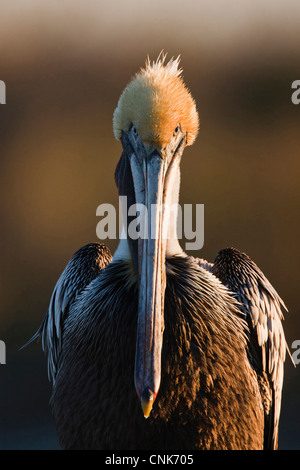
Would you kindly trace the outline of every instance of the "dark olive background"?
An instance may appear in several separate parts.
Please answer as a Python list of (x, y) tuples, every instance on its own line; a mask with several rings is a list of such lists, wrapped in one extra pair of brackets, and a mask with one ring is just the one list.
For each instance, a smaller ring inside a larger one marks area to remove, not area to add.
[[(120, 94), (130, 77), (143, 65), (148, 53), (153, 60), (163, 48), (169, 57), (181, 54), (185, 80), (197, 103), (201, 122), (201, 129), (196, 143), (185, 151), (182, 163), (181, 203), (205, 204), (205, 242), (202, 251), (190, 253), (212, 260), (220, 249), (231, 245), (246, 252), (261, 268), (282, 297), (288, 308), (284, 325), (289, 346), (300, 337), (299, 297), (300, 107), (291, 103), (291, 83), (300, 77), (300, 54), (299, 45), (300, 9), (298, 1), (244, 1), (196, 2), (158, 1), (144, 2), (135, 0), (108, 2), (104, 1), (24, 2), (16, 1), (0, 5), (0, 79), (5, 81), (7, 89), (7, 104), (0, 107), (1, 278), (0, 283), (1, 312), (0, 321), (0, 339), (6, 342), (7, 364), (0, 366), (0, 449), (52, 449), (59, 448), (48, 402), (52, 391), (47, 379), (46, 361), (39, 345), (33, 344), (23, 350), (18, 350), (34, 333), (44, 317), (55, 282), (74, 251), (83, 244), (96, 240), (96, 207), (102, 203), (118, 204), (113, 175), (121, 150), (112, 133), (112, 115)], [(280, 449), (299, 449), (300, 389), (300, 371), (287, 359), (283, 396), (279, 443)], [(116, 241), (107, 240), (110, 250), (116, 249)]]

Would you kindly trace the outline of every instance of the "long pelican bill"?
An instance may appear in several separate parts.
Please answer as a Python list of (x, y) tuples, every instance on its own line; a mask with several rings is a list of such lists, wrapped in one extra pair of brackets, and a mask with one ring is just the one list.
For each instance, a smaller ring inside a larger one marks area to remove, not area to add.
[(165, 257), (166, 247), (166, 241), (163, 237), (163, 193), (165, 177), (167, 168), (166, 160), (162, 159), (158, 152), (153, 152), (143, 166), (144, 184), (144, 205), (146, 209), (144, 216), (144, 234), (139, 240), (138, 250), (139, 274), (139, 295), (135, 374), (135, 384), (138, 395), (140, 397), (145, 418), (150, 414), (151, 406), (155, 399), (160, 385), (161, 369), (161, 352), (162, 346), (164, 298), (166, 279)]
[(137, 205), (142, 203), (146, 210), (143, 219), (144, 223), (142, 229), (145, 236), (141, 236), (138, 242), (139, 299), (138, 306), (138, 316), (135, 370), (135, 385), (137, 393), (141, 401), (143, 411), (145, 418), (149, 416), (160, 386), (161, 374), (161, 354), (163, 341), (164, 319), (164, 304), (166, 284), (166, 267), (165, 262), (170, 220), (167, 208), (169, 199), (173, 189), (173, 175), (179, 168), (179, 161), (184, 145), (162, 152), (155, 150), (142, 160), (134, 153), (130, 160)]

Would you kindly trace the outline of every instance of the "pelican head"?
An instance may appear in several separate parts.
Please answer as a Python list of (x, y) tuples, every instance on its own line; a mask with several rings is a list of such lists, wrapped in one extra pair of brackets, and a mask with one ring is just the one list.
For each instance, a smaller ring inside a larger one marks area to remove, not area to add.
[(121, 94), (113, 119), (113, 126), (116, 139), (121, 141), (123, 149), (122, 155), (116, 169), (115, 177), (120, 196), (127, 196), (127, 206), (134, 204), (141, 214), (143, 228), (147, 230), (147, 236), (134, 237), (130, 236), (130, 217), (127, 218), (127, 226), (123, 227), (127, 235), (128, 248), (137, 274), (139, 292), (137, 333), (135, 367), (135, 387), (141, 403), (144, 415), (148, 417), (160, 387), (161, 373), (161, 355), (164, 325), (164, 300), (166, 284), (166, 256), (182, 253), (175, 232), (176, 221), (171, 222), (167, 208), (177, 204), (179, 198), (180, 162), (185, 146), (192, 144), (197, 136), (199, 121), (195, 103), (181, 76), (182, 71), (179, 67), (179, 58), (165, 63), (166, 56), (160, 55), (156, 62), (150, 63), (149, 58), (145, 65), (133, 78)]

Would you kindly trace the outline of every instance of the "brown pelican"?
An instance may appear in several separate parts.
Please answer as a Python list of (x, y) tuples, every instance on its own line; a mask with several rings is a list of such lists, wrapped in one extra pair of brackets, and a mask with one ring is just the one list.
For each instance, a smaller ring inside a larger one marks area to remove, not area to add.
[(247, 255), (233, 248), (221, 250), (213, 263), (189, 256), (183, 251), (174, 232), (169, 238), (162, 235), (172, 222), (163, 209), (169, 204), (179, 203), (180, 159), (185, 147), (194, 143), (198, 129), (198, 116), (194, 100), (183, 81), (178, 59), (167, 62), (161, 55), (156, 62), (147, 61), (146, 66), (137, 73), (123, 91), (114, 114), (113, 124), (115, 137), (122, 143), (122, 154), (116, 168), (115, 179), (119, 194), (128, 198), (128, 205), (136, 203), (157, 209), (146, 221), (156, 236), (133, 239), (129, 234), (130, 217), (123, 228), (125, 235), (113, 256), (103, 244), (93, 243), (80, 248), (73, 256), (56, 284), (45, 319), (35, 336), (42, 338), (42, 346), (48, 355), (48, 371), (53, 384), (51, 403), (61, 446), (68, 449), (276, 449), (277, 444), (284, 364), (287, 347), (282, 324), (284, 303), (261, 271)]

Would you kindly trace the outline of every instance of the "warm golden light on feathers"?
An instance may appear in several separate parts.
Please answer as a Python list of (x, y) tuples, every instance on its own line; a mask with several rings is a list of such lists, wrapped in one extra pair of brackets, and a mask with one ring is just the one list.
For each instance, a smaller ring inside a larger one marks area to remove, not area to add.
[(181, 76), (182, 70), (178, 69), (179, 56), (176, 60), (172, 59), (165, 65), (166, 55), (160, 55), (157, 60), (151, 64), (148, 57), (146, 66), (137, 73), (123, 91), (114, 113), (113, 122), (114, 133), (117, 140), (120, 139), (122, 130), (127, 131), (133, 123), (145, 145), (168, 145), (178, 124), (180, 124), (182, 131), (187, 133), (187, 145), (191, 145), (197, 136), (199, 125), (199, 120), (194, 99), (185, 85)]

